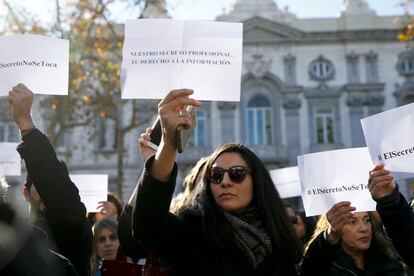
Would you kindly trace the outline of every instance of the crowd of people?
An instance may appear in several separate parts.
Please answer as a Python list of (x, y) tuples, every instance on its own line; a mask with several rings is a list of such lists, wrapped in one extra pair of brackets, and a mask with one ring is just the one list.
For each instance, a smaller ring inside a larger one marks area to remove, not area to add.
[(138, 139), (138, 148), (145, 163), (145, 168), (127, 204), (123, 207), (116, 195), (109, 193), (108, 200), (100, 203), (100, 212), (88, 214), (64, 162), (60, 161), (47, 137), (35, 125), (30, 114), (34, 94), (25, 86), (19, 83), (8, 95), (13, 118), (21, 132), (22, 142), (17, 149), (26, 166), (27, 176), (22, 194), (30, 206), (30, 224), (26, 223), (6, 201), (2, 191), (0, 201), (0, 275), (239, 275), (408, 275), (414, 266), (414, 215), (411, 207), (399, 190), (389, 171), (381, 165), (374, 167), (367, 178), (370, 193), (377, 204), (377, 212), (356, 212), (351, 200), (337, 203), (326, 213), (317, 218), (306, 217), (305, 213), (292, 207), (281, 199), (263, 162), (246, 146), (239, 144), (226, 144), (218, 147), (210, 156), (200, 159), (183, 182), (183, 193), (173, 198), (178, 170), (176, 133), (178, 126), (189, 127), (194, 122), (186, 110), (187, 106), (200, 106), (200, 102), (191, 97), (192, 91), (187, 89), (173, 90), (158, 104), (158, 114), (161, 122), (162, 138), (156, 151), (148, 145), (152, 129), (148, 128)]

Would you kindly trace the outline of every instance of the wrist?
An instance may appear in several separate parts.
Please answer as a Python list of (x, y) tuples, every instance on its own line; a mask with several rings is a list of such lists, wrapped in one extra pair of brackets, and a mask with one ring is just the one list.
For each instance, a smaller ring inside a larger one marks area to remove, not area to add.
[(28, 129), (24, 129), (20, 130), (20, 134), (22, 138), (27, 134), (31, 133), (32, 131), (36, 129), (35, 125), (33, 128)]
[(30, 119), (31, 120), (27, 120), (17, 121), (16, 119), (16, 122), (21, 132), (26, 130), (30, 130), (35, 128), (35, 126), (32, 120)]

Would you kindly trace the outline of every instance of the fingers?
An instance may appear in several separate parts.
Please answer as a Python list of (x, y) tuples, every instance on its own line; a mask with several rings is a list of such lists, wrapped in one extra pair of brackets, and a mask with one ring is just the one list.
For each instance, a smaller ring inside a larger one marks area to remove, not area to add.
[(160, 115), (161, 114), (166, 112), (182, 110), (182, 113), (187, 113), (184, 109), (185, 106), (191, 105), (195, 106), (199, 106), (201, 103), (194, 99), (188, 97), (192, 94), (193, 94), (193, 90), (187, 89), (182, 89), (178, 90), (173, 90), (160, 102), (158, 106)]
[(187, 97), (192, 94), (193, 94), (193, 90), (189, 89), (177, 89), (179, 90), (174, 90), (170, 91), (167, 95), (159, 104), (160, 105), (166, 104), (170, 102), (178, 97)]
[(147, 128), (145, 133), (143, 133), (141, 134), (139, 139), (138, 140), (139, 143), (143, 145), (148, 146), (148, 143), (151, 139), (151, 137), (150, 137), (152, 129), (151, 128)]
[(384, 176), (380, 176), (373, 178), (368, 187), (370, 192), (374, 192), (375, 191), (386, 187), (390, 185), (393, 185), (394, 178), (390, 175), (382, 175)]
[(13, 87), (11, 91), (10, 90), (9, 95), (16, 96), (16, 97), (19, 96), (25, 97), (33, 95), (33, 92), (29, 89), (23, 84), (19, 83), (18, 85)]
[(332, 206), (332, 208), (328, 211), (326, 215), (328, 220), (331, 225), (335, 230), (340, 231), (342, 230), (342, 228), (349, 219), (353, 217), (353, 213), (351, 213), (357, 209), (351, 205), (350, 207), (351, 203), (347, 201), (343, 201), (336, 204)]
[(376, 185), (377, 187), (378, 185), (379, 184), (389, 184), (392, 180), (393, 182), (393, 176), (390, 175), (390, 171), (386, 170), (383, 165), (378, 165), (380, 166), (376, 166), (370, 173), (369, 181), (368, 182), (369, 186), (369, 190), (372, 191)]
[(23, 84), (19, 83), (18, 85), (13, 87), (9, 92), (8, 98), (7, 98), (10, 103), (12, 103), (18, 101), (29, 99), (33, 98), (33, 92), (29, 89)]
[(198, 101), (189, 97), (194, 91), (188, 89), (172, 90), (158, 105), (158, 113), (160, 117), (162, 129), (162, 136), (164, 141), (168, 141), (168, 145), (175, 145), (175, 137), (178, 126), (182, 126), (185, 128), (191, 127), (192, 123), (192, 119), (190, 115), (185, 108), (188, 106), (198, 106), (202, 103)]
[(103, 201), (99, 202), (99, 204), (97, 208), (100, 209), (101, 214), (102, 213), (113, 214), (114, 212), (114, 206), (113, 206), (107, 201)]
[(382, 170), (384, 168), (384, 164), (379, 164), (378, 166), (377, 164), (371, 172), (378, 171), (378, 170)]
[(177, 111), (181, 110), (181, 114), (184, 118), (185, 116), (183, 115), (188, 115), (188, 112), (186, 112), (184, 107), (190, 105), (194, 106), (198, 106), (202, 103), (194, 99), (186, 97), (178, 97), (168, 102), (159, 104), (159, 108), (158, 110), (160, 115), (170, 112), (177, 112), (178, 116), (180, 113)]
[(383, 165), (381, 169), (379, 169), (375, 170), (375, 167), (373, 171), (370, 172), (370, 178), (374, 179), (375, 178), (385, 176), (390, 174), (390, 171), (387, 170), (383, 168)]

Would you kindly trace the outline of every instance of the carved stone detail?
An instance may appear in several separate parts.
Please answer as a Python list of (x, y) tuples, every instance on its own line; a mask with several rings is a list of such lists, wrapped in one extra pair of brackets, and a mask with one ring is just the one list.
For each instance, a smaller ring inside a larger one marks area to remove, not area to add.
[(362, 106), (366, 104), (366, 97), (364, 96), (366, 95), (353, 93), (348, 95), (347, 102), (348, 106), (353, 107), (358, 107)]
[(284, 108), (291, 109), (299, 109), (301, 106), (301, 99), (296, 95), (285, 95), (283, 105)]
[(246, 62), (246, 67), (247, 71), (251, 72), (252, 75), (257, 78), (262, 78), (266, 73), (270, 71), (272, 62), (272, 59), (268, 58), (263, 58), (265, 57), (261, 54), (253, 54), (251, 58), (247, 61)]
[(236, 109), (237, 105), (235, 102), (219, 102), (218, 105), (218, 109), (221, 111), (231, 111)]
[(383, 95), (377, 94), (375, 95), (368, 95), (368, 97), (367, 102), (369, 106), (381, 106), (383, 105), (385, 101), (385, 97)]

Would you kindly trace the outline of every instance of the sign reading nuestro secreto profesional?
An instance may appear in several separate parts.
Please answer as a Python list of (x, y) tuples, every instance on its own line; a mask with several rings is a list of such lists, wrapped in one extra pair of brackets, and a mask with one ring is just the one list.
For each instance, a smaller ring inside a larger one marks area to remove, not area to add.
[(22, 35), (4, 36), (0, 37), (0, 96), (5, 96), (15, 86), (19, 83), (23, 83), (35, 93), (39, 94), (60, 95), (68, 95), (69, 63), (69, 41), (67, 40), (29, 34)]
[(127, 99), (133, 98), (156, 99), (163, 98), (170, 90), (182, 88), (190, 88), (194, 90), (194, 99), (203, 100), (240, 101), (240, 95), (242, 56), (242, 23), (196, 21), (188, 21), (165, 19), (141, 19), (127, 21), (125, 25), (125, 37), (123, 49), (122, 75), (122, 98)]
[(396, 180), (414, 177), (414, 104), (409, 104), (361, 119), (362, 128), (364, 133), (366, 143), (368, 147), (372, 161), (375, 165), (380, 164), (384, 164), (386, 169), (389, 170)]
[(309, 216), (324, 214), (335, 204), (342, 201), (350, 201), (357, 211), (371, 211), (375, 210), (376, 204), (372, 199), (368, 187), (368, 183), (369, 172), (372, 168), (372, 164), (367, 147), (362, 148), (353, 148), (321, 152), (302, 155), (297, 158), (298, 162), (299, 174), (302, 191), (302, 198), (306, 215)]

